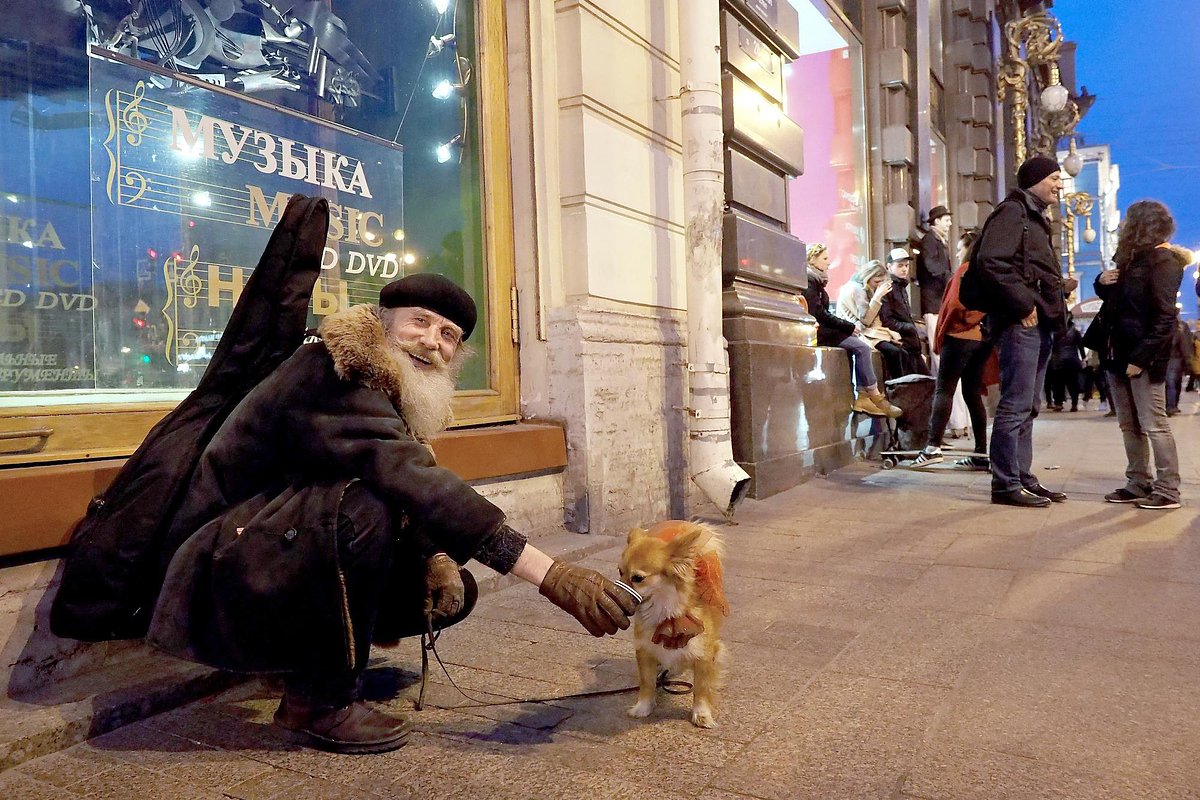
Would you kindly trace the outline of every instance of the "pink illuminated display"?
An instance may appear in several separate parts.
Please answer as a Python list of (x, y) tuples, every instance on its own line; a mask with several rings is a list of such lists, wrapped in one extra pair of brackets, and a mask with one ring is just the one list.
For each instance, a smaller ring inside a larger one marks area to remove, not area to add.
[(839, 21), (830, 20), (843, 42), (850, 41), (851, 45), (803, 55), (788, 66), (785, 82), (787, 114), (804, 128), (805, 142), (804, 174), (789, 182), (789, 222), (791, 233), (807, 243), (825, 242), (831, 255), (829, 291), (832, 297), (869, 256), (867, 181), (861, 47)]

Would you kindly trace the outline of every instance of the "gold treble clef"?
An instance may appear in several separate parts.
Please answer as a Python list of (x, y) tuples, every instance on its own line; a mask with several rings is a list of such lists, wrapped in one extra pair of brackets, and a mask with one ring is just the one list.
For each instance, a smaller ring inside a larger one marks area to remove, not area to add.
[(194, 273), (198, 263), (199, 251), (198, 245), (193, 245), (189, 254), (188, 262), (182, 271), (178, 271), (180, 259), (176, 258), (177, 282), (183, 303), (189, 309), (196, 307), (199, 295), (203, 287), (202, 279)]
[(140, 145), (143, 132), (151, 125), (145, 115), (141, 110), (140, 106), (145, 94), (145, 85), (143, 81), (139, 81), (136, 85), (131, 99), (125, 106), (121, 113), (121, 120), (123, 125), (129, 132), (126, 138), (127, 142), (134, 147)]

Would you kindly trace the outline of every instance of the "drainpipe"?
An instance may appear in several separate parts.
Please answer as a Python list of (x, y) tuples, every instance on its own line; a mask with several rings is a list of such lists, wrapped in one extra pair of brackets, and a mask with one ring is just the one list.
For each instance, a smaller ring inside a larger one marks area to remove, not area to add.
[(692, 480), (728, 519), (749, 488), (750, 476), (734, 462), (732, 453), (728, 362), (722, 331), (722, 221), (724, 205), (722, 104), (719, 35), (719, 8), (717, 0), (677, 0), (680, 35), (680, 65), (683, 153), (683, 194), (686, 229), (685, 252), (687, 286), (690, 470)]

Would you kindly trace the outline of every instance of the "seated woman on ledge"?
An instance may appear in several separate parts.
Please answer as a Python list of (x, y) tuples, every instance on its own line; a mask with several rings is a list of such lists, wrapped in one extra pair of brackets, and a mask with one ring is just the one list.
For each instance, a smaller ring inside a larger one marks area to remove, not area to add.
[(905, 374), (904, 365), (905, 355), (899, 343), (901, 337), (898, 333), (884, 326), (880, 318), (880, 310), (884, 299), (891, 290), (892, 285), (888, 272), (881, 262), (873, 259), (859, 268), (851, 280), (844, 284), (839, 291), (837, 313), (843, 318), (859, 324), (863, 329), (858, 335), (879, 351), (887, 373), (892, 377), (899, 377)]
[(879, 390), (871, 359), (871, 345), (857, 334), (863, 333), (864, 325), (837, 316), (830, 311), (830, 299), (826, 290), (830, 258), (826, 245), (817, 243), (809, 246), (807, 253), (808, 269), (807, 287), (802, 291), (810, 313), (818, 323), (817, 343), (821, 346), (835, 346), (846, 350), (852, 360), (858, 392), (852, 411), (878, 416), (898, 417), (903, 412), (900, 408), (891, 404)]

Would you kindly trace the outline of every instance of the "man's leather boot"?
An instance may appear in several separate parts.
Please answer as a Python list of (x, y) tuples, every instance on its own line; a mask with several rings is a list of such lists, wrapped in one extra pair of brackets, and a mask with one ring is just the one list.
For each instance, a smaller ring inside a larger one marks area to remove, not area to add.
[(408, 719), (389, 715), (372, 709), (359, 700), (337, 708), (315, 704), (309, 699), (292, 692), (286, 692), (274, 716), (275, 723), (290, 733), (290, 737), (298, 743), (337, 753), (356, 754), (379, 753), (397, 749), (405, 745), (412, 726)]

